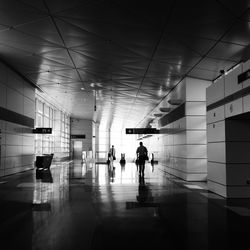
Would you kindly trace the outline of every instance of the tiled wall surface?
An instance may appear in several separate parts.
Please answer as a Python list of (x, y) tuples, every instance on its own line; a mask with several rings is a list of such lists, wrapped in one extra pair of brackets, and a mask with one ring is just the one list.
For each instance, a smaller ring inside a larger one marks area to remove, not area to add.
[[(211, 83), (207, 81), (200, 80), (189, 78), (187, 78), (180, 84), (168, 98), (168, 99), (181, 99), (185, 105), (185, 116), (163, 127), (169, 131), (165, 134), (155, 135), (145, 139), (145, 144), (148, 148), (150, 154), (154, 153), (155, 159), (159, 161), (164, 167), (165, 171), (188, 181), (205, 181), (207, 176), (207, 150), (206, 127), (206, 89)], [(167, 106), (167, 99), (165, 105)], [(172, 107), (173, 110), (176, 107)]]
[[(3, 176), (16, 173), (30, 169), (34, 167), (34, 136), (32, 133), (32, 128), (21, 125), (17, 123), (9, 122), (4, 120), (0, 120), (1, 138), (1, 157), (0, 176)], [(23, 79), (17, 75), (8, 68), (2, 64), (0, 64), (0, 107), (6, 109), (4, 110), (16, 112), (12, 114), (22, 115), (23, 119), (28, 118), (34, 119), (35, 111), (35, 91), (33, 87)]]

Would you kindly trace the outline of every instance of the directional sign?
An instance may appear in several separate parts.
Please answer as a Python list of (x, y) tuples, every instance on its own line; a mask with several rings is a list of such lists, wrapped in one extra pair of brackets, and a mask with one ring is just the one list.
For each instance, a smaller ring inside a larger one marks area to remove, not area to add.
[(33, 129), (33, 133), (38, 134), (52, 134), (52, 128), (46, 128), (41, 127)]
[(86, 135), (84, 134), (79, 134), (81, 135), (77, 134), (79, 135), (71, 135), (70, 138), (73, 139), (85, 139), (86, 137)]
[(159, 134), (159, 130), (158, 130), (155, 128), (126, 128), (126, 134)]
[(250, 70), (248, 70), (244, 72), (239, 75), (238, 76), (238, 84), (239, 84), (248, 79), (249, 77), (250, 79)]

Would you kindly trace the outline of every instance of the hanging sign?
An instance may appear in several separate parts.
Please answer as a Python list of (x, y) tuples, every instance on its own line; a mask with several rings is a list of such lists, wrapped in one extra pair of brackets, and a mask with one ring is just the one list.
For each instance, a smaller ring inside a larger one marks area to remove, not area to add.
[(41, 127), (33, 129), (33, 133), (38, 134), (52, 134), (52, 128), (46, 128)]
[(73, 139), (85, 139), (86, 137), (86, 135), (84, 134), (81, 134), (77, 135), (70, 135), (70, 138)]
[(126, 134), (159, 134), (159, 130), (158, 130), (155, 128), (126, 128)]
[(248, 79), (249, 77), (250, 79), (250, 69), (246, 71), (239, 75), (238, 76), (238, 84), (239, 84), (244, 81)]

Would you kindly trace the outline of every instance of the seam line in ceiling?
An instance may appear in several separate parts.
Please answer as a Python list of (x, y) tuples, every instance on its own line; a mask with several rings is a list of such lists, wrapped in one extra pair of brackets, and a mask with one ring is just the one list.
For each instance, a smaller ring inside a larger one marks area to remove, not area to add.
[(172, 0), (168, 14), (166, 16), (166, 20), (163, 26), (159, 37), (156, 42), (155, 46), (146, 69), (137, 92), (133, 102), (128, 110), (127, 114), (127, 118), (131, 113), (131, 111), (137, 99), (142, 86), (152, 62), (155, 54), (163, 37), (167, 26), (175, 6), (176, 2), (175, 0)]
[(233, 27), (239, 20), (249, 9), (250, 8), (246, 8), (238, 17), (235, 17), (236, 20), (233, 22), (231, 24), (225, 32), (221, 35), (219, 39), (216, 40), (216, 41), (208, 50), (203, 56), (203, 57), (198, 60), (187, 73), (183, 75), (179, 81), (178, 80), (177, 84), (172, 87), (165, 96), (164, 95), (158, 103), (142, 120), (137, 123), (136, 127), (138, 127), (150, 113), (152, 113), (154, 109), (158, 107), (161, 102), (179, 85), (187, 76), (188, 78), (188, 74), (202, 61), (214, 48), (226, 35), (226, 34), (230, 32), (230, 31)]
[(74, 61), (70, 53), (68, 48), (67, 47), (63, 37), (57, 24), (56, 23), (54, 16), (52, 15), (50, 10), (45, 0), (43, 0), (43, 2), (48, 11), (50, 17), (62, 41), (64, 46), (64, 49), (66, 49), (68, 55), (77, 73), (79, 78), (81, 81), (84, 88), (85, 90), (86, 88), (86, 86), (83, 81), (79, 72), (78, 71)]
[(24, 75), (22, 74), (17, 70), (10, 64), (5, 61), (4, 59), (0, 58), (0, 62), (4, 64), (5, 66), (9, 68), (19, 76), (26, 81), (33, 87), (37, 89), (41, 92), (44, 92), (38, 85), (34, 83), (28, 78)]

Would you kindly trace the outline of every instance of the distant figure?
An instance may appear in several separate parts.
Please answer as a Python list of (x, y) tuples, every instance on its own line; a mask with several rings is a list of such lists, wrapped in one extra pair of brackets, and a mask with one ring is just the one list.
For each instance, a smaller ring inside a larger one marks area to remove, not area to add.
[(155, 163), (151, 162), (152, 170), (153, 173), (154, 171), (154, 164)]
[(109, 164), (108, 169), (109, 176), (110, 182), (114, 182), (115, 176), (115, 167), (111, 164)]
[(140, 142), (140, 146), (137, 148), (136, 152), (138, 161), (139, 169), (139, 175), (143, 175), (144, 177), (145, 164), (145, 160), (149, 159), (148, 158), (148, 153), (147, 148), (142, 144), (144, 143)]
[(109, 151), (110, 161), (110, 162), (114, 162), (112, 161), (117, 159), (116, 158), (115, 156), (116, 152), (114, 146), (113, 144)]

